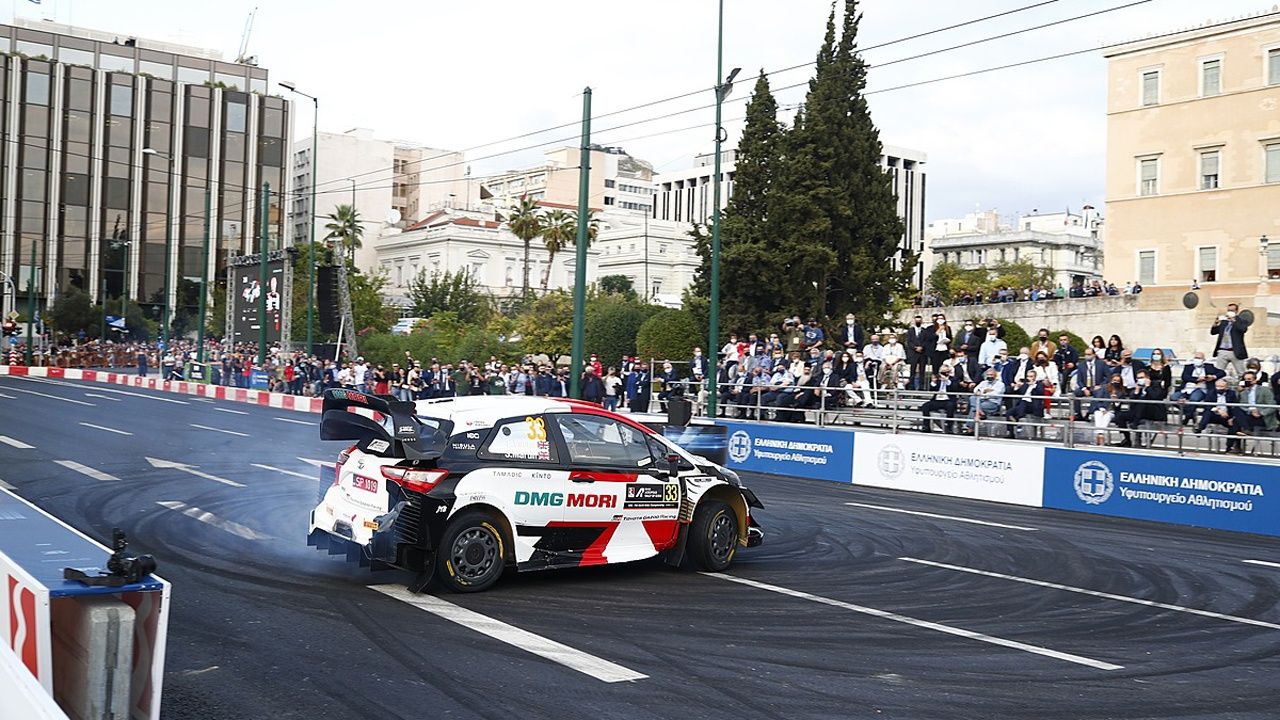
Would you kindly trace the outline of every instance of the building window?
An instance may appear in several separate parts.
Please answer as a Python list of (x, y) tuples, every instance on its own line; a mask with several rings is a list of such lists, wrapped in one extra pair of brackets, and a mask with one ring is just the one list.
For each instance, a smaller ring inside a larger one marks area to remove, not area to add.
[(1204, 190), (1218, 189), (1220, 175), (1219, 171), (1221, 158), (1219, 150), (1200, 152), (1199, 189)]
[(1151, 196), (1158, 194), (1159, 164), (1159, 158), (1139, 158), (1139, 196)]
[(1267, 51), (1267, 76), (1269, 85), (1280, 85), (1280, 48), (1272, 48)]
[(1138, 257), (1138, 275), (1139, 283), (1143, 285), (1154, 285), (1156, 282), (1156, 250), (1144, 250), (1139, 252)]
[(127, 117), (132, 117), (133, 93), (133, 88), (129, 85), (111, 85), (109, 94), (110, 100), (110, 114), (114, 116)]
[(603, 204), (607, 206), (613, 206), (615, 200), (613, 197), (605, 196)]
[(615, 188), (616, 184), (615, 180), (608, 179), (604, 179), (604, 187), (610, 189)]
[(1198, 250), (1198, 279), (1202, 282), (1215, 282), (1217, 279), (1217, 247), (1200, 247)]
[(38, 105), (48, 105), (50, 94), (50, 76), (36, 72), (28, 72), (26, 75), (25, 102), (29, 104)]
[(1266, 183), (1275, 183), (1280, 182), (1280, 142), (1268, 144), (1264, 148), (1264, 178)]
[(1280, 242), (1273, 242), (1269, 244), (1267, 254), (1267, 275), (1269, 279), (1280, 279)]
[(1201, 97), (1215, 96), (1221, 93), (1221, 78), (1222, 60), (1217, 58), (1200, 61), (1200, 93)]
[(1150, 70), (1142, 73), (1142, 106), (1152, 106), (1159, 103), (1160, 87), (1160, 70)]
[(247, 106), (245, 103), (232, 101), (227, 103), (227, 132), (243, 133), (246, 131), (247, 115)]

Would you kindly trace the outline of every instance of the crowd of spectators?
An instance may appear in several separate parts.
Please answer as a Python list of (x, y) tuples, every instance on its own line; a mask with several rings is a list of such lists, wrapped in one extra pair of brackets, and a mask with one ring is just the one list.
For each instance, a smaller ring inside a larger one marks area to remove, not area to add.
[(1122, 289), (1113, 283), (1096, 280), (1067, 288), (1061, 285), (1054, 287), (1047, 287), (1039, 285), (1017, 288), (1009, 286), (986, 289), (968, 289), (957, 292), (950, 298), (945, 298), (937, 292), (929, 291), (920, 296), (917, 306), (931, 308), (942, 307), (949, 300), (952, 305), (965, 306), (1064, 299), (1069, 298), (1087, 298), (1107, 296), (1136, 295), (1142, 292), (1141, 283), (1129, 282)]

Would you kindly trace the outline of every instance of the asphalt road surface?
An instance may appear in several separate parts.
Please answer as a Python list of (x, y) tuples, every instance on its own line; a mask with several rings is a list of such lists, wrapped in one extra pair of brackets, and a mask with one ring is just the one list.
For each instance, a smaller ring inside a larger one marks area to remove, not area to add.
[(316, 498), (316, 462), (331, 462), (342, 444), (319, 441), (315, 415), (96, 384), (0, 377), (0, 482), (101, 542), (122, 526), (138, 552), (152, 552), (173, 587), (162, 716), (200, 720), (339, 717), (370, 718), (1276, 718), (1280, 688), (1280, 540), (792, 479), (746, 478), (764, 502), (765, 545), (741, 552), (729, 575), (713, 576), (673, 570), (656, 561), (616, 567), (510, 576), (489, 593), (408, 597), (403, 573), (373, 573), (305, 545), (307, 515)]

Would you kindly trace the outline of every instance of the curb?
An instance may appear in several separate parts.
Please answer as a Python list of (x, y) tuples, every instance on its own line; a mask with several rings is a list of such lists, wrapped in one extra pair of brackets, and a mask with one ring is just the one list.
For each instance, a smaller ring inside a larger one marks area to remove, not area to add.
[(225, 400), (299, 412), (321, 413), (323, 399), (285, 394), (183, 381), (163, 381), (156, 377), (143, 378), (135, 374), (52, 367), (35, 367), (0, 365), (0, 376), (22, 376), (91, 381), (214, 399)]

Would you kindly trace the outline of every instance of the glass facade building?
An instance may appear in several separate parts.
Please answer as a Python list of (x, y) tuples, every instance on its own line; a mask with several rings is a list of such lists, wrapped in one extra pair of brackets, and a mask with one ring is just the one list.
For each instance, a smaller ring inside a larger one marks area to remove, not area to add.
[[(285, 236), (285, 148), (289, 147), (290, 105), (285, 98), (270, 95), (266, 68), (220, 61), (214, 52), (60, 26), (53, 32), (19, 24), (0, 26), (0, 190), (0, 270), (16, 281), (18, 308), (25, 312), (28, 276), (38, 270), (38, 300), (42, 308), (72, 287), (86, 291), (96, 302), (126, 294), (157, 320), (163, 307), (166, 272), (175, 311), (196, 306), (206, 220), (210, 232), (209, 287), (222, 280), (228, 255), (257, 252), (259, 246), (262, 184), (270, 183), (266, 233), (270, 248), (280, 248)], [(15, 297), (6, 291), (3, 312), (13, 309)]]

